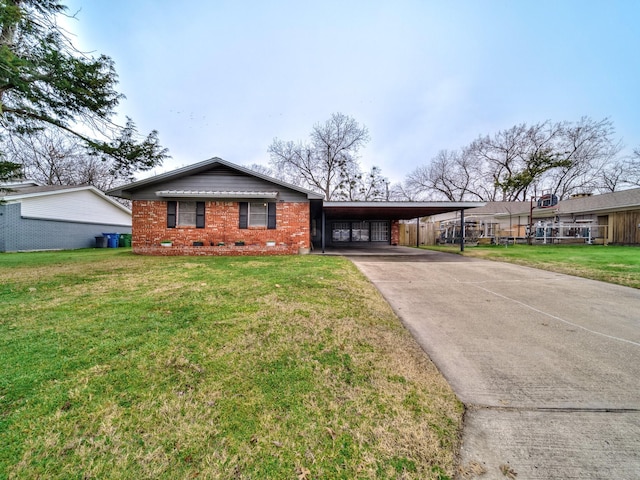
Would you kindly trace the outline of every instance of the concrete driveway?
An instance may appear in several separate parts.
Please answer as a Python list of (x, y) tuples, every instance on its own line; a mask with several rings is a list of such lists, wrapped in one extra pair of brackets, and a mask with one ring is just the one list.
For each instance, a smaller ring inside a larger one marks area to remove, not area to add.
[(640, 291), (585, 279), (502, 263), (465, 258), (455, 255), (412, 249), (393, 247), (387, 252), (343, 251), (381, 292), (444, 375), (467, 408), (460, 459), (459, 478), (504, 479), (640, 479)]

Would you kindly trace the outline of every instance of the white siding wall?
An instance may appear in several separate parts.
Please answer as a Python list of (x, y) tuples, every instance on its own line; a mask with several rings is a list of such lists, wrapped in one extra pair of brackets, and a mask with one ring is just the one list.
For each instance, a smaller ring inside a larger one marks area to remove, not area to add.
[(25, 198), (21, 200), (22, 205), (21, 214), (26, 217), (82, 222), (131, 226), (131, 215), (111, 203), (106, 199), (90, 190), (82, 190)]

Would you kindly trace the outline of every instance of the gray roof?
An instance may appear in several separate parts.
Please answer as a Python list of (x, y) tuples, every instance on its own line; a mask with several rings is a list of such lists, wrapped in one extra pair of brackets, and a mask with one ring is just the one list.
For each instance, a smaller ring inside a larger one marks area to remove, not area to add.
[(598, 212), (615, 211), (640, 209), (640, 187), (632, 189), (597, 195), (583, 197), (573, 198), (559, 202), (557, 208), (559, 213), (581, 213)]
[(465, 214), (470, 216), (477, 215), (490, 215), (501, 214), (512, 215), (529, 213), (531, 205), (529, 201), (520, 201), (516, 202), (506, 201), (495, 201), (491, 202), (487, 202), (486, 205), (468, 210)]
[(538, 218), (543, 218), (556, 215), (587, 214), (604, 214), (621, 211), (630, 210), (640, 210), (640, 188), (619, 191), (597, 195), (580, 197), (559, 201), (556, 206), (547, 208), (534, 208), (533, 213), (533, 217)]
[(142, 187), (148, 187), (153, 185), (199, 173), (204, 172), (218, 165), (224, 166), (244, 174), (258, 178), (279, 186), (305, 194), (310, 199), (324, 199), (323, 195), (288, 183), (229, 162), (217, 157), (210, 159), (151, 177), (138, 181), (117, 187), (106, 192), (108, 195), (119, 196), (123, 196), (123, 192), (135, 190)]
[(26, 186), (6, 186), (10, 190), (3, 195), (7, 197), (14, 196), (19, 196), (31, 194), (42, 193), (47, 193), (56, 192), (75, 189), (84, 189), (90, 187), (87, 185), (55, 185), (35, 186), (30, 185)]
[[(533, 217), (540, 218), (562, 214), (573, 214), (606, 213), (629, 210), (640, 210), (640, 187), (616, 192), (573, 198), (561, 201), (555, 207), (543, 208), (538, 208), (534, 202), (533, 207)], [(484, 206), (468, 209), (464, 214), (468, 218), (487, 216), (504, 217), (504, 216), (529, 214), (531, 206), (530, 201), (511, 202), (497, 201), (495, 202), (487, 202)]]

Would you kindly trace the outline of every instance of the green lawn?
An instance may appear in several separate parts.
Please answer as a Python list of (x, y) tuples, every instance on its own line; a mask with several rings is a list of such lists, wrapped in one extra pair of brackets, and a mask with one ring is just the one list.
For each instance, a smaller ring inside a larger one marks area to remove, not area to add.
[(312, 256), (227, 258), (135, 256), (125, 249), (98, 249), (66, 252), (0, 254), (0, 362), (0, 478), (154, 478), (260, 479), (449, 478), (453, 475), (463, 409), (450, 389), (375, 289), (348, 261), (337, 257)]
[[(514, 263), (557, 272), (633, 287), (640, 288), (640, 247), (591, 245), (519, 245), (499, 246), (491, 245), (488, 246), (465, 247), (464, 255)], [(455, 253), (460, 253), (459, 246), (439, 246), (426, 248)]]

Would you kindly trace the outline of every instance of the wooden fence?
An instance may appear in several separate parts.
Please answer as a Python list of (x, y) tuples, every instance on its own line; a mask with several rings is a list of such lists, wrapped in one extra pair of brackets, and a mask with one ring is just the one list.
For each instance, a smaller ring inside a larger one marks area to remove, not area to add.
[[(399, 244), (403, 246), (416, 246), (418, 243), (416, 222), (412, 223), (403, 223), (399, 224)], [(433, 223), (421, 223), (420, 228), (419, 241), (420, 245), (436, 245), (436, 239), (439, 235), (439, 231)]]
[(609, 241), (614, 244), (635, 245), (640, 244), (640, 210), (634, 210), (636, 211), (620, 212), (613, 213), (610, 222), (610, 232)]

